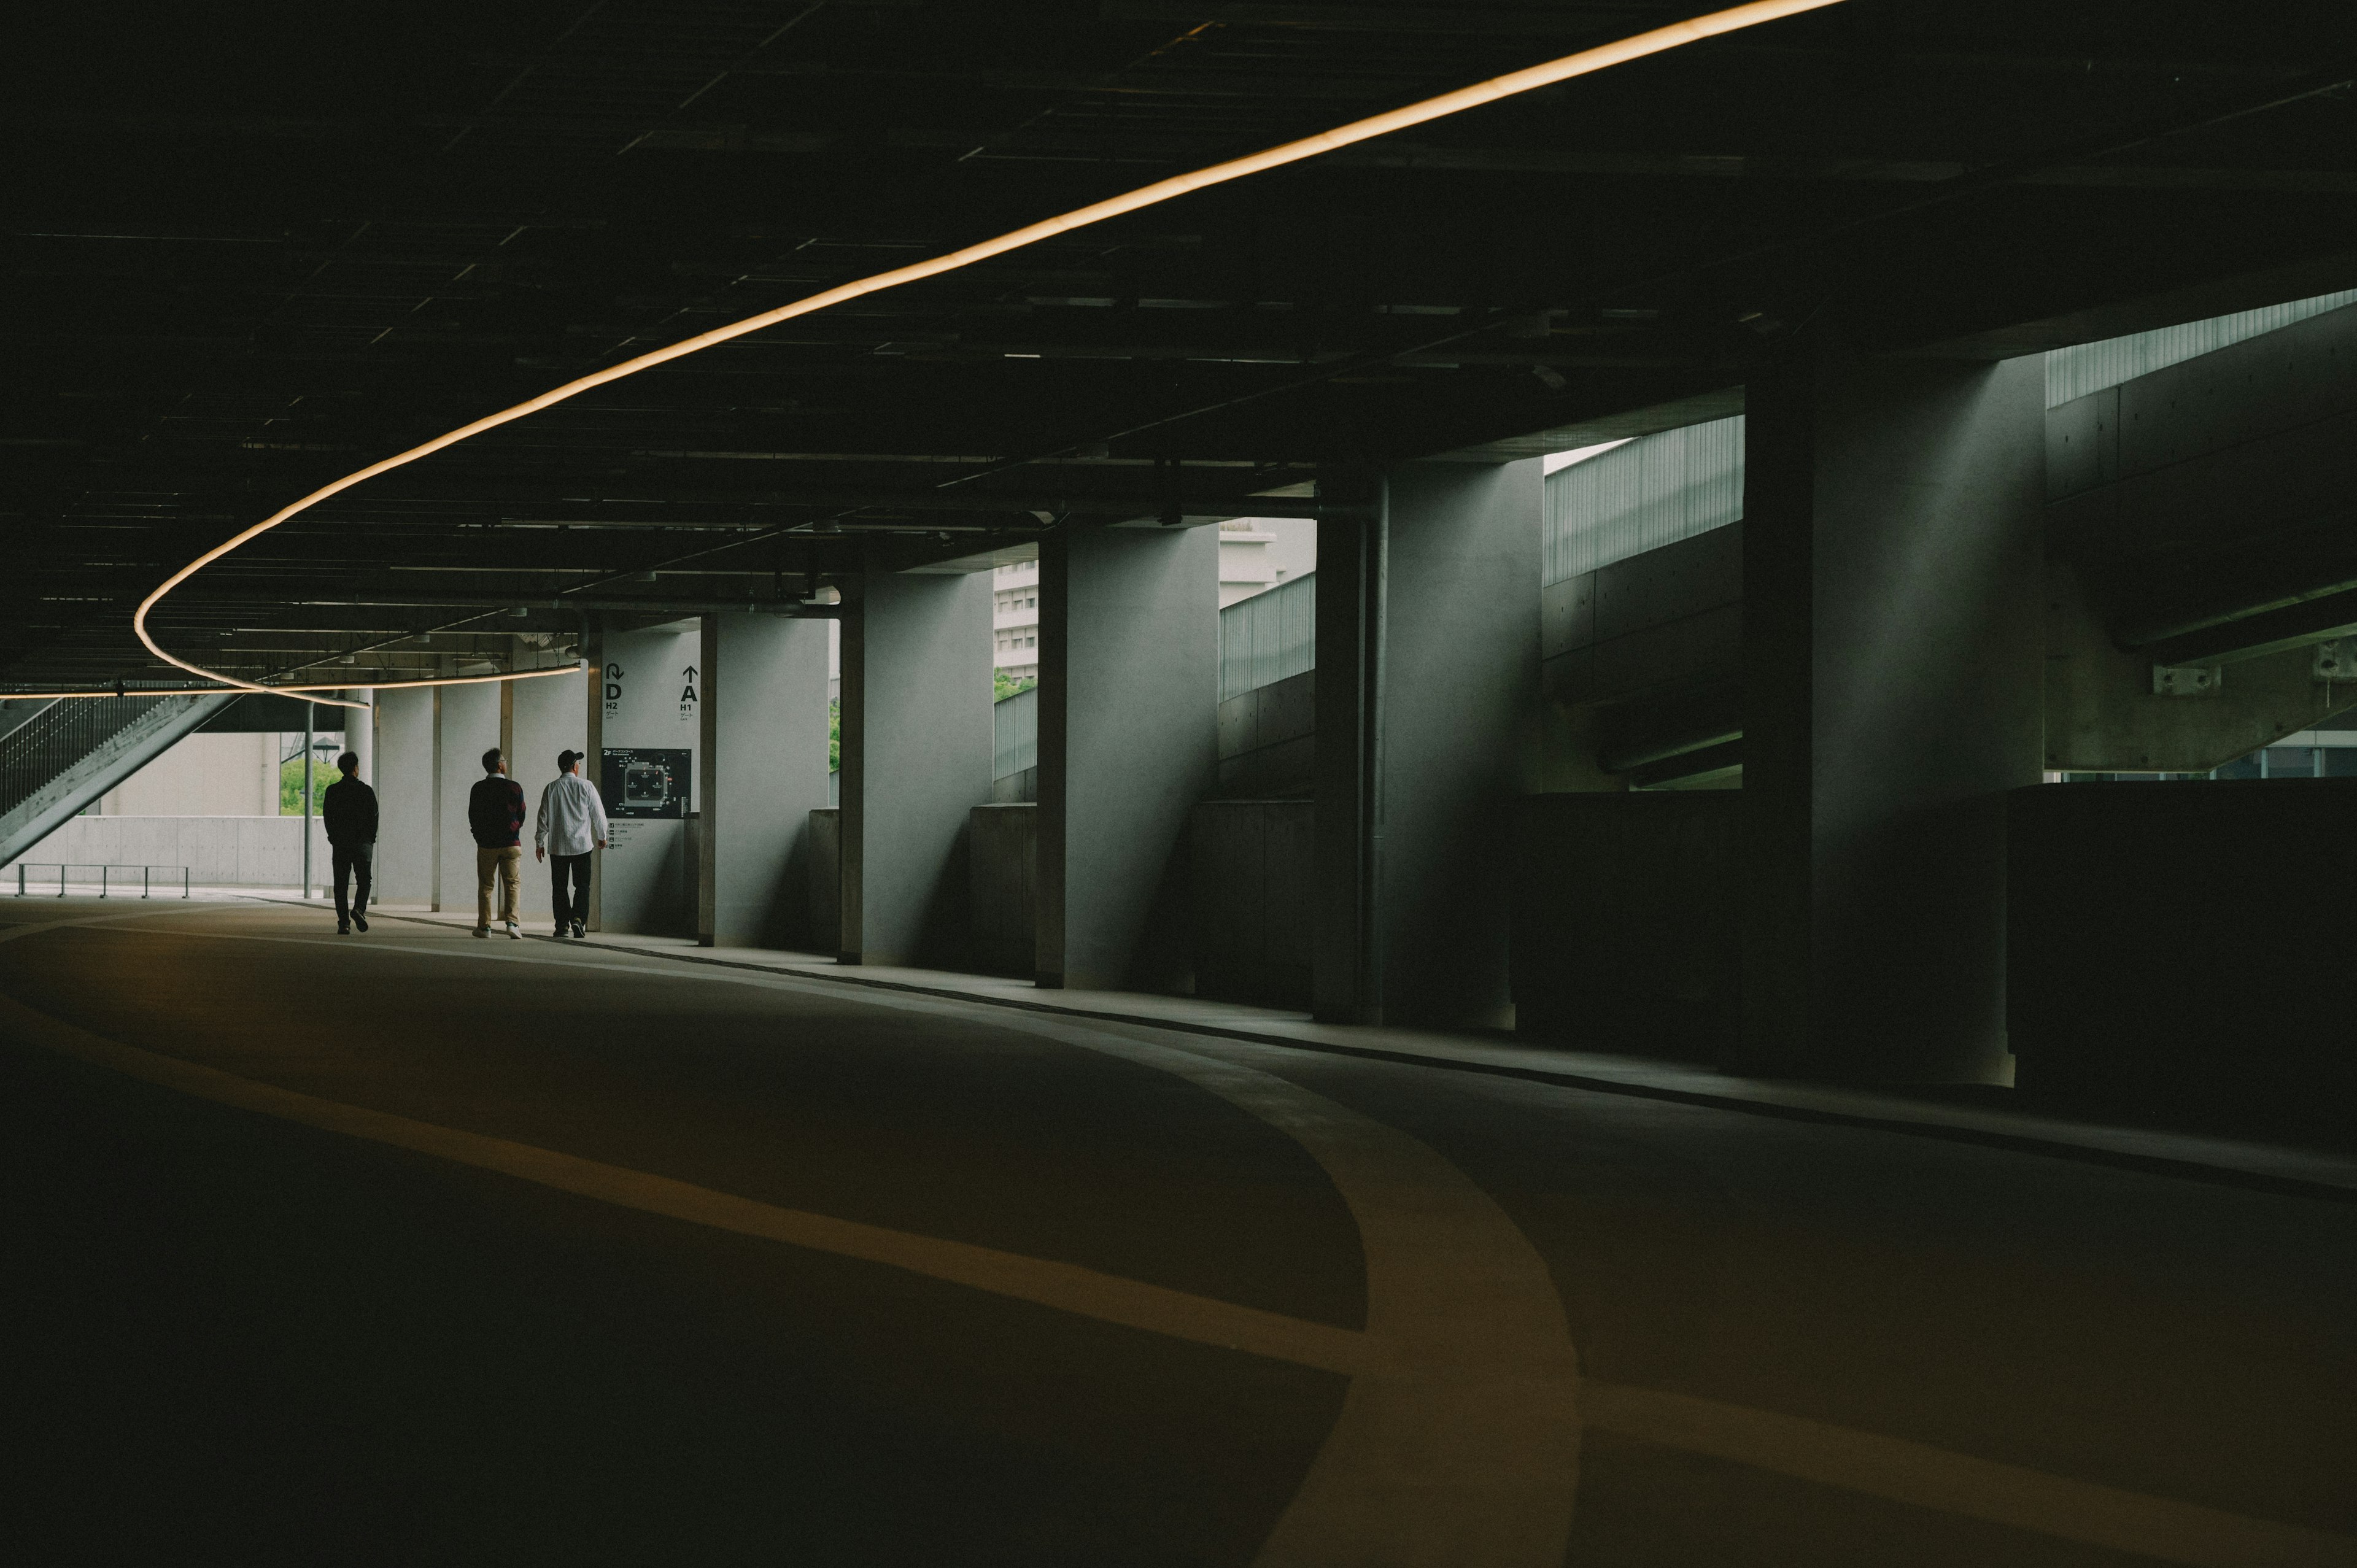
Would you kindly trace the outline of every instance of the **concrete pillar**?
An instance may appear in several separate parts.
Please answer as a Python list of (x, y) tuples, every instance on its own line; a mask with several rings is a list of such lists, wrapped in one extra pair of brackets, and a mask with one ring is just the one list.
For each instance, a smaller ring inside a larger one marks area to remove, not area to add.
[(964, 840), (970, 809), (989, 800), (992, 770), (992, 585), (988, 572), (952, 575), (869, 573), (841, 631), (840, 918), (838, 956), (845, 963), (964, 965), (971, 962)]
[(370, 703), (364, 711), (346, 711), (346, 748), (355, 754), (357, 760), (356, 777), (362, 782), (374, 784), (374, 757), (377, 742), (375, 696), (374, 689), (363, 688), (346, 692), (345, 695), (354, 701)]
[(1317, 932), (1312, 990), (1316, 1011), (1329, 1020), (1509, 1027), (1507, 855), (1512, 799), (1529, 789), (1538, 729), (1540, 522), (1544, 492), (1539, 461), (1499, 465), (1415, 464), (1386, 475), (1373, 521), (1321, 522), (1318, 593)]
[(2043, 373), (2038, 356), (1999, 363), (1866, 360), (1832, 341), (1804, 342), (1749, 388), (1744, 557), (1745, 619), (1743, 1025), (1735, 1065), (1744, 1070), (1919, 1081), (1992, 1079), (2005, 1069), (2003, 791), (2039, 781), (2041, 736)]
[(1054, 535), (1041, 544), (1036, 978), (1042, 987), (1182, 990), (1192, 984), (1184, 851), (1189, 811), (1215, 779), (1218, 689), (1217, 529), (1106, 529)]
[[(583, 694), (586, 741), (581, 767), (584, 778), (602, 791), (601, 758), (607, 703), (619, 695), (604, 656), (603, 617), (597, 611), (584, 612), (580, 649), (587, 674)], [(602, 929), (602, 875), (604, 850), (594, 851), (585, 929), (593, 932)]]
[(1320, 477), (1321, 501), (1356, 500), (1367, 515), (1329, 515), (1318, 520), (1313, 788), (1314, 792), (1312, 1003), (1315, 1017), (1329, 1023), (1377, 1023), (1381, 1020), (1380, 945), (1374, 940), (1373, 901), (1379, 771), (1375, 765), (1377, 670), (1383, 605), (1385, 524), (1381, 504), (1384, 488), (1379, 475), (1354, 473)]
[(595, 905), (605, 930), (625, 933), (686, 936), (696, 932), (696, 865), (687, 817), (694, 807), (701, 723), (700, 623), (687, 620), (634, 632), (608, 628), (603, 634), (597, 782), (613, 829), (608, 847), (597, 863)]
[[(556, 756), (564, 748), (587, 752), (584, 721), (587, 678), (577, 671), (505, 683), (507, 743), (511, 774), (523, 789), (527, 818), (523, 837), (527, 849), (522, 902), (525, 926), (530, 927), (545, 918), (553, 920), (546, 866), (529, 854), (533, 831), (533, 819), (545, 788), (557, 777)], [(595, 779), (595, 758), (587, 757), (583, 764), (583, 778)]]
[(437, 910), (469, 913), (476, 908), (476, 845), (468, 826), (468, 804), (473, 784), (484, 776), (480, 754), (500, 742), (501, 684), (463, 684), (432, 688), (436, 698), (437, 771), (436, 795), (439, 809), (434, 844), (437, 876), (435, 907)]
[[(380, 800), (380, 837), (375, 866), (376, 897), (384, 902), (430, 903), (434, 900), (436, 853), (436, 789), (435, 781), (436, 693), (428, 687), (384, 690), (377, 694), (372, 784)], [(274, 737), (261, 736), (264, 746), (274, 745)]]
[(825, 621), (741, 613), (704, 616), (700, 634), (702, 681), (698, 938), (701, 944), (810, 948), (813, 937), (808, 896), (810, 811), (828, 805), (827, 707), (828, 626)]

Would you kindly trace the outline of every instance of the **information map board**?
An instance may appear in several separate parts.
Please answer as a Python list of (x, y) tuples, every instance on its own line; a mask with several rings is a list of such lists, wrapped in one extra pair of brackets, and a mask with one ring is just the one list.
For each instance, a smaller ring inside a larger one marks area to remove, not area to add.
[(599, 789), (609, 819), (683, 818), (689, 812), (692, 789), (692, 751), (684, 748), (602, 748)]

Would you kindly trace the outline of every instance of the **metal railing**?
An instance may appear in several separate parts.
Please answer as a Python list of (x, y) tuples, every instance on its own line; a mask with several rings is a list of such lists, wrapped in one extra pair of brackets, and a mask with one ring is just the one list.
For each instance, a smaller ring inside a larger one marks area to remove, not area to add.
[(993, 708), (994, 779), (1012, 777), (1038, 765), (1038, 711), (1039, 689), (1036, 685), (996, 701)]
[(56, 702), (0, 738), (0, 814), (16, 809), (116, 734), (167, 698), (133, 695), (120, 698)]
[(179, 873), (184, 900), (191, 897), (190, 868), (185, 865), (132, 865), (100, 863), (32, 863), (20, 861), (16, 864), (17, 897), (27, 897), (28, 889), (27, 869), (55, 869), (58, 873), (56, 897), (66, 897), (69, 884), (68, 874), (72, 869), (97, 869), (102, 873), (98, 884), (102, 899), (110, 897), (112, 872), (140, 872), (141, 898), (151, 897), (154, 881), (152, 873), (158, 870)]
[(1316, 575), (1313, 571), (1220, 610), (1221, 702), (1314, 669), (1316, 659)]

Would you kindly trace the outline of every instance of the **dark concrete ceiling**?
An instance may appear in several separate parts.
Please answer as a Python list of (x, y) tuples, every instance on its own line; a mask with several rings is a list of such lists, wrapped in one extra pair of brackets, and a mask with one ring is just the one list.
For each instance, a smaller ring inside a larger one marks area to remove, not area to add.
[[(1302, 486), (1321, 465), (1381, 463), (1561, 430), (1734, 387), (1778, 336), (1830, 313), (1894, 351), (2013, 352), (2355, 279), (2357, 6), (1854, 0), (1849, 5), (1612, 71), (1065, 237), (965, 272), (802, 319), (594, 394), (338, 498), (208, 572), (167, 605), (167, 644), (240, 675), (368, 676), (480, 634), (574, 627), (552, 602), (731, 603), (798, 597), (813, 574), (962, 556), (1121, 517), (1308, 509), (1249, 495)], [(8, 162), (0, 429), (0, 685), (166, 676), (128, 634), (132, 606), (172, 569), (321, 482), (558, 382), (699, 330), (1157, 178), (1691, 13), (1647, 2), (1437, 5), (960, 0), (511, 0), (508, 3), (33, 7), (12, 15), (0, 111)]]

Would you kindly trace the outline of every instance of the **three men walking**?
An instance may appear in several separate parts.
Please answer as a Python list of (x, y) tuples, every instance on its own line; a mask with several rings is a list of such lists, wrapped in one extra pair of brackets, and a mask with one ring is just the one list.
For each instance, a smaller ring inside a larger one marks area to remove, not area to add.
[(521, 866), (520, 831), (526, 814), (522, 787), (507, 777), (503, 755), (498, 746), (485, 751), (481, 759), (486, 775), (473, 785), (468, 800), (468, 827), (477, 845), (478, 918), (473, 933), (478, 939), (490, 937), (492, 921), (494, 886), (499, 885), (499, 916), (511, 940), (522, 940), (518, 921), (519, 882)]
[(598, 791), (577, 773), (580, 754), (567, 748), (558, 756), (559, 776), (544, 789), (535, 822), (535, 856), (551, 864), (555, 938), (584, 938), (587, 919), (592, 849), (606, 846), (610, 830)]
[[(551, 864), (555, 937), (586, 937), (593, 851), (608, 846), (611, 830), (598, 790), (579, 775), (580, 753), (565, 748), (557, 757), (559, 774), (543, 791), (535, 825), (535, 856)], [(511, 940), (522, 940), (518, 920), (524, 798), (522, 787), (508, 776), (503, 752), (495, 746), (481, 755), (484, 776), (471, 787), (468, 810), (468, 830), (477, 846), (478, 912), (473, 936), (489, 938), (496, 917)], [(337, 760), (342, 778), (324, 790), (320, 810), (331, 849), (339, 935), (369, 930), (366, 911), (371, 890), (373, 851), (380, 827), (377, 796), (357, 775), (358, 757), (348, 750)], [(356, 895), (348, 901), (348, 883), (356, 883)]]

